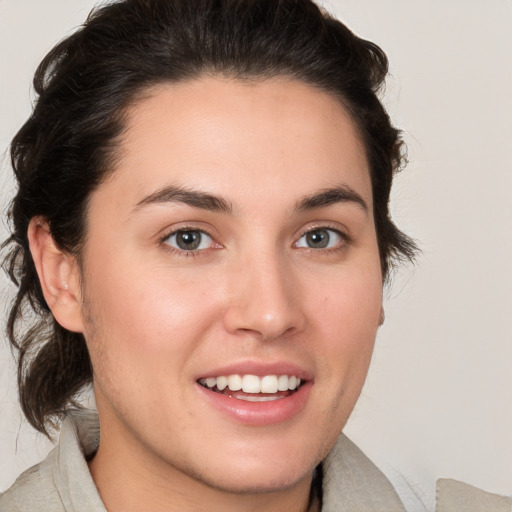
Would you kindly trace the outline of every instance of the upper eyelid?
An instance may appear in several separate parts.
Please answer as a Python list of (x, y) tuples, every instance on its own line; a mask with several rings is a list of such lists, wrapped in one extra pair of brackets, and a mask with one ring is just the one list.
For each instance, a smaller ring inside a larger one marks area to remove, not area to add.
[(212, 238), (212, 240), (216, 241), (216, 237), (214, 233), (210, 230), (204, 227), (200, 227), (196, 225), (190, 225), (186, 223), (177, 227), (175, 226), (166, 228), (161, 231), (158, 237), (162, 242), (171, 236), (183, 231), (197, 231), (203, 233)]
[(334, 232), (343, 238), (347, 238), (347, 235), (342, 231), (336, 228), (328, 227), (318, 227), (316, 228), (308, 229), (304, 231), (302, 235), (300, 235), (298, 239), (300, 239), (306, 235), (310, 234), (308, 233), (313, 233), (317, 231), (330, 231)]
[(206, 230), (194, 228), (180, 228), (169, 231), (168, 234), (163, 236), (164, 239), (171, 238), (169, 237), (174, 236), (181, 232), (198, 232), (203, 234), (207, 236), (213, 240), (214, 239), (212, 235), (208, 232)]
[(299, 233), (297, 240), (303, 236), (313, 231), (322, 230), (322, 229), (334, 231), (344, 238), (348, 240), (350, 237), (346, 229), (344, 229), (338, 225), (334, 225), (328, 222), (326, 223), (322, 223), (314, 224), (311, 226), (302, 229)]

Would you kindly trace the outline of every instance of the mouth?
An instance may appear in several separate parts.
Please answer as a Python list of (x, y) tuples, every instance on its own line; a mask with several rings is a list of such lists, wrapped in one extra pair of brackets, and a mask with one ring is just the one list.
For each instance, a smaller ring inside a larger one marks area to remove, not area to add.
[(217, 370), (207, 375), (197, 375), (196, 382), (197, 388), (200, 392), (199, 396), (230, 421), (251, 426), (264, 426), (286, 422), (296, 417), (306, 408), (314, 381), (313, 375), (303, 369), (287, 363), (261, 364), (250, 362), (239, 362), (236, 369), (232, 366)]
[(284, 399), (296, 393), (305, 383), (302, 379), (294, 375), (268, 375), (260, 376), (249, 374), (232, 374), (198, 379), (197, 383), (210, 391), (232, 398), (249, 402), (267, 402)]

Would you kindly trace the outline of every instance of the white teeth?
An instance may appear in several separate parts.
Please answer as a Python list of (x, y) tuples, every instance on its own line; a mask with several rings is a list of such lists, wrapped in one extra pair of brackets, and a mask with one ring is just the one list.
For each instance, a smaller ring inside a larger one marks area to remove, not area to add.
[(240, 375), (231, 375), (227, 377), (228, 385), (228, 386), (231, 391), (237, 391), (242, 389), (242, 379)]
[(279, 375), (268, 375), (261, 377), (249, 374), (243, 375), (234, 374), (227, 376), (211, 377), (198, 379), (200, 384), (212, 389), (216, 386), (219, 391), (223, 391), (227, 387), (232, 391), (242, 391), (246, 393), (255, 394), (261, 393), (272, 394), (281, 391), (295, 390), (301, 385), (301, 379), (295, 376)]
[(287, 375), (282, 375), (278, 377), (278, 391), (287, 391), (288, 389), (288, 384), (289, 380)]
[(253, 402), (262, 402), (273, 401), (278, 400), (284, 398), (283, 396), (268, 396), (248, 395), (239, 395), (241, 396), (237, 396), (237, 398), (243, 400)]
[(221, 377), (217, 377), (216, 382), (217, 387), (219, 391), (220, 391), (224, 390), (227, 387), (228, 383), (228, 378), (225, 376), (219, 376)]
[(216, 385), (217, 381), (218, 380), (214, 377), (210, 378), (207, 378), (206, 381), (206, 385), (211, 388), (212, 388)]
[(269, 376), (264, 376), (261, 380), (261, 392), (264, 393), (276, 393), (278, 390), (278, 381), (277, 376), (273, 375), (267, 375)]
[(260, 393), (261, 389), (260, 378), (254, 375), (244, 375), (242, 378), (242, 390), (246, 393)]

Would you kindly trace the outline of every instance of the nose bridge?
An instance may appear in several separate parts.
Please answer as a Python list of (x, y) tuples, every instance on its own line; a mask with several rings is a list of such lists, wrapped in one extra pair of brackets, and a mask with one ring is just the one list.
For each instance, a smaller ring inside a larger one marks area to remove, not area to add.
[(232, 332), (253, 332), (265, 339), (271, 339), (276, 338), (294, 330), (301, 329), (303, 325), (302, 313), (299, 306), (296, 283), (293, 277), (293, 270), (290, 264), (277, 248), (268, 247), (263, 251), (244, 251), (244, 256), (240, 258), (238, 269), (231, 284), (233, 291), (230, 297), (230, 302), (226, 315), (226, 328)]

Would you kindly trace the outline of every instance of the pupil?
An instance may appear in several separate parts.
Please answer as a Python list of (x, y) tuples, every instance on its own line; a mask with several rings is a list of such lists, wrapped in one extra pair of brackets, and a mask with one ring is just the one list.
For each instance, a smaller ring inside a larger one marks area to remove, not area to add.
[(329, 236), (328, 232), (324, 230), (325, 231), (316, 231), (312, 232), (307, 235), (307, 239), (308, 245), (312, 248), (324, 248), (328, 246), (329, 240)]
[(196, 249), (200, 245), (201, 237), (199, 232), (193, 231), (182, 231), (177, 234), (176, 238), (177, 244), (181, 249), (186, 250), (192, 250)]

